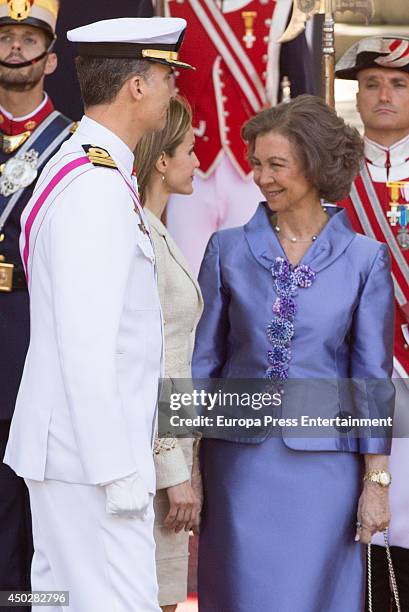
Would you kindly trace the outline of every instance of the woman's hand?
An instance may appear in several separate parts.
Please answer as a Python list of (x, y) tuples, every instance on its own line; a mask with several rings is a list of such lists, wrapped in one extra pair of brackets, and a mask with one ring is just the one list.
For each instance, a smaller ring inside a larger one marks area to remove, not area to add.
[(385, 530), (388, 526), (390, 522), (389, 489), (381, 487), (379, 484), (368, 481), (366, 481), (361, 495), (359, 500), (357, 518), (358, 527), (357, 528), (355, 540), (365, 544), (370, 543), (372, 537), (376, 532)]
[(197, 530), (199, 522), (200, 508), (200, 502), (188, 480), (182, 483), (168, 488), (166, 490), (169, 499), (170, 509), (164, 523), (166, 527), (178, 534), (183, 528), (186, 531)]

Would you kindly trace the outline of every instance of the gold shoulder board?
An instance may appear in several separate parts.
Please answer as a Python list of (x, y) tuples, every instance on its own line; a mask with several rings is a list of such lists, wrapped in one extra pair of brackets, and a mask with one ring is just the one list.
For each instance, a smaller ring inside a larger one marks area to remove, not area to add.
[(98, 147), (94, 145), (82, 145), (83, 148), (91, 163), (96, 166), (100, 166), (112, 168), (117, 168), (115, 161), (111, 158), (110, 154), (105, 149)]

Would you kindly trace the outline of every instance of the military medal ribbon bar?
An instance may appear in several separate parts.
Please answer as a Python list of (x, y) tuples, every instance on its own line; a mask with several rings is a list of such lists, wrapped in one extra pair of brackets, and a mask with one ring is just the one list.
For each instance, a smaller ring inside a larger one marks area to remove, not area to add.
[(409, 189), (409, 181), (395, 181), (393, 182), (388, 182), (387, 185), (391, 192), (390, 211), (387, 212), (387, 216), (392, 227), (400, 226), (396, 239), (400, 247), (405, 251), (409, 249), (409, 234), (408, 230), (409, 220), (409, 203), (407, 202), (403, 203), (399, 201), (401, 193), (407, 186)]

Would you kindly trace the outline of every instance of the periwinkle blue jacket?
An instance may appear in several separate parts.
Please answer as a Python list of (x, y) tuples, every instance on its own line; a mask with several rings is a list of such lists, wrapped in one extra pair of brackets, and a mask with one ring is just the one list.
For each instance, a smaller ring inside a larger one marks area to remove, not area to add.
[[(329, 206), (330, 219), (301, 262), (316, 272), (316, 278), (311, 287), (299, 289), (296, 298), (295, 332), (291, 345), (292, 356), (289, 368), (289, 378), (306, 380), (302, 413), (309, 414), (308, 403), (314, 401), (314, 393), (308, 393), (315, 381), (331, 381), (328, 386), (336, 390), (336, 403), (323, 409), (325, 415), (332, 417), (337, 410), (368, 418), (378, 415), (379, 407), (371, 404), (385, 402), (381, 407), (382, 416), (393, 414), (393, 385), (389, 380), (392, 373), (393, 357), (393, 324), (394, 302), (389, 253), (385, 245), (353, 231), (344, 210), (335, 206)], [(265, 331), (272, 318), (272, 306), (276, 296), (270, 269), (276, 257), (286, 256), (270, 224), (268, 206), (262, 202), (252, 219), (245, 226), (216, 232), (210, 239), (200, 271), (199, 280), (204, 299), (204, 312), (197, 330), (193, 362), (193, 378), (263, 378), (268, 367), (267, 354), (271, 347)], [(390, 439), (378, 437), (353, 437), (344, 432), (332, 437), (293, 437), (282, 430), (283, 439), (287, 447), (298, 450), (326, 450), (388, 454), (390, 450)], [(350, 378), (360, 381), (355, 399), (343, 391), (341, 381)], [(259, 443), (268, 435), (267, 431), (261, 436), (236, 441)], [(378, 380), (385, 382), (383, 389), (376, 394), (373, 390)], [(311, 405), (311, 415), (316, 409)]]

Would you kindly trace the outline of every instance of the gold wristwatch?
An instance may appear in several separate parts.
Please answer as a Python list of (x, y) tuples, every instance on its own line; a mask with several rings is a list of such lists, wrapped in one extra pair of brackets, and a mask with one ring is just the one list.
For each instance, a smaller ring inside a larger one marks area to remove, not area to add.
[(392, 478), (391, 474), (387, 471), (383, 470), (369, 470), (364, 476), (363, 480), (372, 482), (380, 485), (380, 486), (385, 488), (390, 486), (391, 482), (392, 482)]

